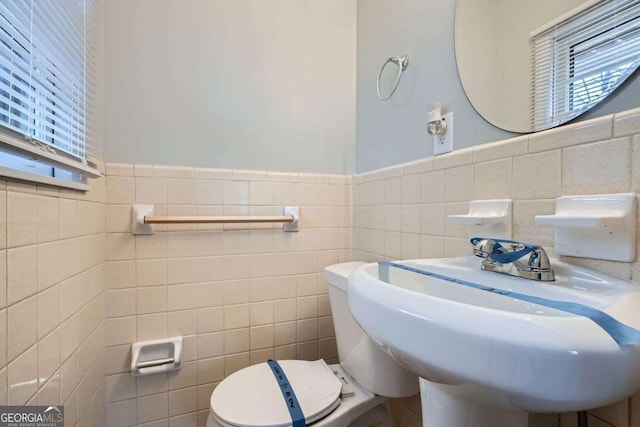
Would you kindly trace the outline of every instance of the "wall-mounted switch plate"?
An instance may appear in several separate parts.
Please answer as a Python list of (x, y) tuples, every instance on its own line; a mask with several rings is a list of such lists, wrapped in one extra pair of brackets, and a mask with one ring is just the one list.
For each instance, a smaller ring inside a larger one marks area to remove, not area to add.
[(433, 135), (434, 147), (434, 155), (438, 155), (446, 153), (453, 151), (453, 112), (449, 112), (443, 116), (443, 119), (446, 124), (446, 130), (444, 135)]

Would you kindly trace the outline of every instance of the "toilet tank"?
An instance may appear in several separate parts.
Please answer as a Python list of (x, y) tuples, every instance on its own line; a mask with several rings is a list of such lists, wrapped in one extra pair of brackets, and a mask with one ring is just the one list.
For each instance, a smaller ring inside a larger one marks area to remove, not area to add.
[(350, 262), (331, 265), (325, 268), (324, 277), (329, 286), (329, 293), (337, 344), (338, 353), (340, 364), (349, 375), (363, 387), (376, 394), (389, 397), (406, 397), (418, 393), (419, 389), (418, 377), (401, 366), (378, 346), (371, 339), (360, 327), (352, 316), (347, 304), (348, 279), (351, 273), (365, 263), (361, 262)]

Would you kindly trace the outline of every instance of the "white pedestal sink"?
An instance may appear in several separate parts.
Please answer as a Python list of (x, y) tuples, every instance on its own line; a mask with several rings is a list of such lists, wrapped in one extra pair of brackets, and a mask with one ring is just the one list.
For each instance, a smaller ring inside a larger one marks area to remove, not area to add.
[[(392, 356), (421, 377), (424, 427), (527, 427), (527, 412), (558, 412), (583, 410), (605, 405), (625, 397), (640, 389), (640, 347), (636, 344), (619, 345), (608, 333), (589, 318), (541, 305), (518, 300), (506, 295), (476, 289), (398, 268), (368, 264), (355, 271), (350, 278), (348, 297), (352, 314), (367, 333)], [(594, 308), (633, 328), (640, 328), (640, 291), (630, 283), (590, 270), (554, 261), (556, 282), (538, 282), (480, 270), (480, 259), (475, 257), (459, 258), (405, 261), (398, 263), (452, 278), (498, 289), (558, 301), (571, 302)]]

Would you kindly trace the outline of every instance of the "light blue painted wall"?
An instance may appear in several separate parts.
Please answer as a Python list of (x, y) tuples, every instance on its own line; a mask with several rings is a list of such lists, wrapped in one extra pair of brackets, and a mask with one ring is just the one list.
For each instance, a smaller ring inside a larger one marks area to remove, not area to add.
[[(432, 101), (440, 101), (447, 111), (454, 111), (454, 148), (458, 149), (506, 138), (514, 134), (499, 129), (485, 121), (472, 107), (465, 95), (457, 74), (454, 46), (454, 24), (455, 0), (359, 0), (357, 14), (356, 143), (356, 172), (360, 173), (426, 157), (432, 156), (432, 142), (425, 129), (426, 105)], [(409, 54), (411, 61), (398, 90), (391, 100), (384, 102), (377, 100), (375, 85), (380, 67), (387, 57)], [(637, 72), (602, 104), (575, 120), (583, 120), (640, 106), (640, 78)]]
[(354, 164), (355, 122), (356, 0), (109, 0), (105, 2), (104, 59), (104, 160), (110, 162), (137, 163), (301, 172), (352, 173)]

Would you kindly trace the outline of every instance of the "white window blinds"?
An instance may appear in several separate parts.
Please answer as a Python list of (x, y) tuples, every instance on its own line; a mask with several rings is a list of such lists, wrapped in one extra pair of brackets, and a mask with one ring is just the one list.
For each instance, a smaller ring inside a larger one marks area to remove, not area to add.
[(565, 122), (580, 114), (603, 99), (623, 82), (640, 65), (640, 0), (591, 0), (581, 7), (539, 29), (531, 34), (532, 80), (532, 123), (535, 130), (545, 129)]
[(98, 52), (100, 32), (99, 23), (100, 8), (98, 0), (1, 0), (0, 5), (0, 125), (25, 136), (32, 142), (29, 152), (33, 153), (33, 146), (41, 147), (44, 157), (62, 160), (65, 165), (73, 167), (75, 161), (81, 171), (87, 172), (87, 168), (79, 165), (86, 164), (86, 159), (100, 157), (99, 137), (98, 90), (97, 80), (100, 66)]

